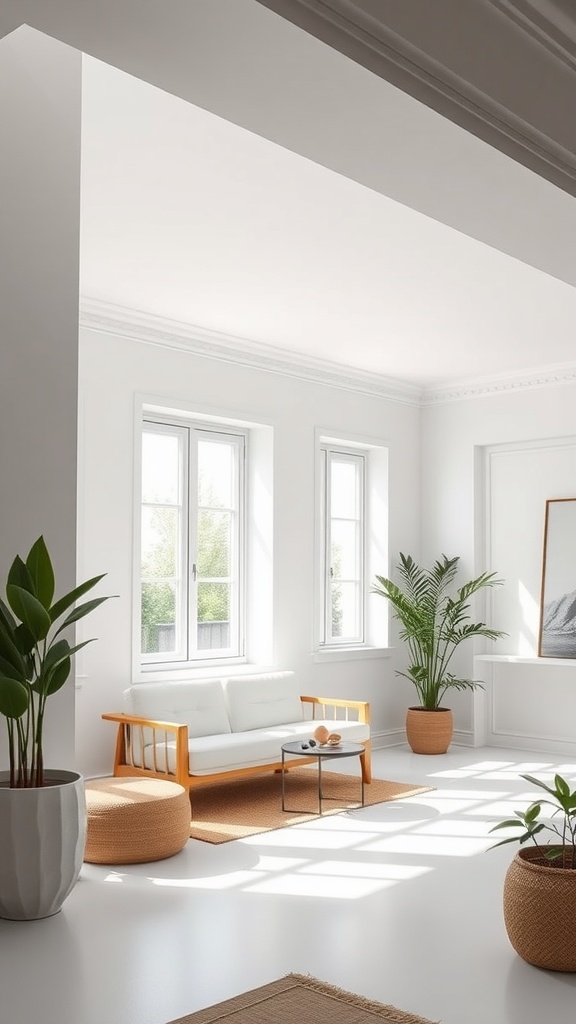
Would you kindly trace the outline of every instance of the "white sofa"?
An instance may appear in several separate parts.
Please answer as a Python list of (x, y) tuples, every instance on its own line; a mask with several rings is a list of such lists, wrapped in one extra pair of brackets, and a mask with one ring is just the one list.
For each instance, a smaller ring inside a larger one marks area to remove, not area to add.
[[(225, 678), (176, 682), (135, 684), (125, 691), (125, 711), (120, 713), (105, 713), (102, 718), (119, 724), (113, 770), (116, 777), (140, 775), (174, 780), (190, 790), (193, 786), (235, 776), (281, 769), (281, 747), (286, 741), (310, 738), (320, 721), (347, 740), (364, 744), (365, 751), (361, 758), (364, 781), (371, 782), (370, 739), (370, 707), (368, 702), (299, 695), (294, 672), (271, 672)], [(286, 767), (309, 762), (304, 755), (286, 761)]]

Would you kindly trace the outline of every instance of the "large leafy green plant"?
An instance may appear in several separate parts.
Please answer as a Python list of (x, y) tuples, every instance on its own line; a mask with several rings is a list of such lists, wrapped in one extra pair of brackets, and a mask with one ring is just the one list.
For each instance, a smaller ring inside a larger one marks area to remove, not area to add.
[(495, 573), (483, 573), (459, 588), (455, 587), (459, 558), (442, 555), (430, 569), (418, 565), (410, 556), (401, 553), (397, 570), (399, 582), (377, 575), (372, 592), (387, 598), (393, 609), (393, 617), (401, 623), (399, 637), (408, 647), (410, 662), (406, 672), (396, 672), (412, 681), (417, 691), (420, 705), (425, 710), (437, 710), (447, 690), (471, 690), (480, 685), (477, 681), (455, 677), (448, 669), (456, 649), (466, 640), (479, 636), (494, 640), (505, 635), (481, 622), (473, 622), (470, 617), (470, 598), (481, 589), (501, 584)]
[(105, 574), (91, 578), (54, 601), (55, 583), (53, 565), (42, 535), (33, 545), (25, 561), (17, 554), (8, 573), (6, 589), (6, 601), (0, 599), (0, 712), (6, 719), (8, 735), (10, 788), (44, 786), (43, 743), (43, 725), (48, 698), (60, 690), (69, 677), (74, 654), (91, 641), (72, 646), (62, 634), (71, 625), (87, 615), (109, 598), (98, 597), (76, 606), (77, 601), (97, 584)]
[[(554, 866), (576, 870), (576, 790), (571, 790), (567, 781), (557, 773), (554, 778), (554, 785), (550, 786), (528, 774), (519, 776), (547, 793), (548, 797), (535, 801), (524, 811), (516, 810), (514, 818), (503, 820), (491, 828), (491, 832), (506, 828), (522, 828), (522, 834), (508, 837), (495, 844), (495, 847), (515, 842), (523, 844), (531, 840), (540, 852), (543, 862), (549, 862), (549, 866)], [(542, 833), (548, 833), (552, 838), (552, 843), (541, 843), (535, 837)], [(553, 811), (544, 822), (540, 819), (545, 813), (544, 809), (552, 807)], [(558, 818), (558, 823), (553, 819)]]

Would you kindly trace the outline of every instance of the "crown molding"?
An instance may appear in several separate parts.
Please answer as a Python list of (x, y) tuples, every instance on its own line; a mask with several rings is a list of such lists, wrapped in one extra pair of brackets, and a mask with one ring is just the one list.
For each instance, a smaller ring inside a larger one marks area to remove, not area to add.
[[(356, 0), (258, 0), (262, 4), (381, 77), (572, 195), (576, 195), (576, 154), (545, 132), (523, 119), (520, 115), (468, 81), (415, 45), (404, 35), (397, 32), (384, 22), (385, 12), (379, 18), (367, 13)], [(524, 0), (479, 0), (481, 7), (492, 9), (496, 18), (500, 15), (506, 17), (509, 27), (523, 37), (528, 29), (534, 41), (542, 44), (566, 72), (566, 50), (557, 45), (545, 30), (530, 21), (527, 10), (531, 5)], [(530, 67), (529, 51), (526, 59), (527, 72)]]
[(420, 406), (422, 391), (420, 386), (329, 361), (315, 358), (246, 339), (210, 330), (142, 311), (87, 297), (81, 297), (79, 323), (81, 328), (126, 338), (145, 344), (163, 347), (221, 361), (248, 366), (258, 370), (287, 376), (405, 404)]
[(560, 10), (549, 0), (487, 0), (496, 8), (517, 25), (532, 38), (551, 52), (555, 58), (565, 63), (572, 71), (576, 71), (576, 8), (572, 16)]
[(576, 385), (576, 362), (541, 367), (534, 370), (458, 382), (424, 389), (422, 395), (421, 406), (429, 406), (469, 400), (487, 398), (543, 388), (570, 386)]
[(422, 407), (496, 396), (540, 388), (576, 385), (576, 363), (557, 364), (519, 373), (477, 378), (435, 386), (423, 386), (346, 366), (199, 327), (153, 314), (83, 296), (80, 302), (79, 327), (92, 331), (196, 355), (351, 391), (386, 400)]

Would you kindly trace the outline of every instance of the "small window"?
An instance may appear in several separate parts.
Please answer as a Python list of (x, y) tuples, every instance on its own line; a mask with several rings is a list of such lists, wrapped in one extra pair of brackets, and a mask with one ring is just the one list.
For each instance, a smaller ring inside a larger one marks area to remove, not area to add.
[(365, 581), (365, 453), (321, 445), (322, 479), (321, 483), (322, 505), (321, 511), (322, 559), (321, 573), (322, 607), (320, 645), (342, 645), (361, 644), (365, 642), (365, 624), (364, 605)]
[(197, 423), (150, 418), (144, 421), (142, 440), (141, 570), (141, 656), (143, 664), (195, 662), (199, 660), (243, 657), (245, 646), (244, 611), (244, 576), (245, 534), (244, 527), (246, 434), (217, 429)]

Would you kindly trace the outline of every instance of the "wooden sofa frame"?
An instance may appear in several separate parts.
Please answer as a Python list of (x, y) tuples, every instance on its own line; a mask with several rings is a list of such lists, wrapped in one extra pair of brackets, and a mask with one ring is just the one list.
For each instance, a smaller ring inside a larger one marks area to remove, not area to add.
[[(236, 768), (225, 771), (194, 776), (189, 774), (189, 754), (188, 750), (189, 734), (188, 725), (159, 721), (122, 713), (104, 713), (102, 719), (118, 723), (113, 772), (114, 776), (139, 776), (163, 779), (179, 783), (188, 790), (201, 785), (248, 775), (260, 774), (268, 770), (282, 771), (281, 760), (258, 766)], [(358, 722), (370, 724), (370, 706), (369, 702), (301, 695), (300, 700), (305, 704), (312, 705), (312, 715), (309, 722), (327, 723), (338, 718), (337, 711), (345, 711), (344, 719), (349, 720), (352, 712)], [(144, 745), (144, 729), (152, 730), (153, 734), (154, 768), (145, 768), (134, 764), (134, 733), (139, 730), (139, 749)], [(364, 741), (365, 750), (360, 756), (362, 776), (365, 783), (371, 783), (371, 741)], [(176, 743), (175, 771), (168, 770), (168, 746), (169, 742)], [(316, 758), (298, 757), (298, 759), (284, 765), (285, 771), (297, 765), (313, 763)], [(157, 748), (164, 745), (163, 757)]]

